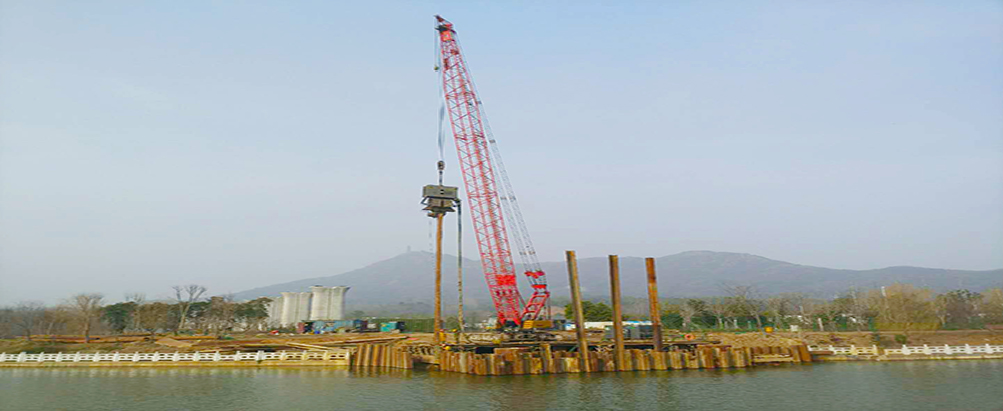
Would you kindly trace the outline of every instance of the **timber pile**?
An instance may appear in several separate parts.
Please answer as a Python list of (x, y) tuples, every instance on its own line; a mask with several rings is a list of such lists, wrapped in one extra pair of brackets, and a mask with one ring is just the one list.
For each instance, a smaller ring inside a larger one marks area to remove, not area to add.
[[(790, 347), (745, 347), (741, 348), (719, 347), (698, 347), (692, 351), (679, 351), (657, 352), (650, 350), (626, 349), (620, 370), (615, 367), (614, 352), (588, 352), (589, 369), (595, 372), (695, 369), (732, 368), (743, 368), (769, 362), (812, 362), (806, 345)], [(477, 375), (506, 375), (576, 373), (582, 371), (578, 353), (565, 351), (551, 351), (546, 346), (541, 352), (530, 352), (515, 350), (499, 350), (493, 354), (477, 354), (470, 352), (455, 352), (443, 351), (440, 355), (439, 365), (441, 370)]]

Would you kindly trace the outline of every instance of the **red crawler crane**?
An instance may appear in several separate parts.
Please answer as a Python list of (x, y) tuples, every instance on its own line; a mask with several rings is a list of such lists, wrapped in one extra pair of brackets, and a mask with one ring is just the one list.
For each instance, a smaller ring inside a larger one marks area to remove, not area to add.
[[(527, 321), (541, 320), (549, 317), (547, 310), (549, 295), (545, 275), (541, 268), (496, 146), (487, 126), (481, 103), (462, 55), (452, 23), (436, 15), (439, 36), (440, 62), (444, 97), (459, 157), (461, 171), (467, 195), (467, 208), (470, 212), (484, 272), (498, 316), (499, 326), (521, 326)], [(524, 303), (516, 284), (516, 275), (502, 211), (514, 224), (514, 239), (533, 291), (528, 302)]]

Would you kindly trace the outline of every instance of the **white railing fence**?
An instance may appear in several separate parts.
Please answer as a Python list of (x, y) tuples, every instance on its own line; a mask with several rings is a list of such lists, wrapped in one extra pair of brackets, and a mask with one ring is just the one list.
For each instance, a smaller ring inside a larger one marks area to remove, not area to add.
[(837, 347), (829, 345), (831, 346), (809, 346), (809, 351), (830, 351), (834, 354), (839, 355), (878, 355), (879, 351), (878, 347), (876, 345), (868, 347), (858, 347), (854, 345), (847, 347)]
[(994, 346), (989, 344), (981, 345), (972, 345), (966, 344), (962, 346), (952, 346), (948, 345), (938, 346), (932, 346), (924, 344), (923, 346), (908, 346), (904, 345), (900, 348), (888, 348), (879, 350), (878, 346), (862, 347), (853, 346), (847, 347), (823, 346), (810, 346), (809, 351), (829, 351), (836, 355), (877, 355), (881, 354), (892, 355), (905, 355), (920, 354), (924, 355), (943, 354), (949, 355), (960, 354), (1003, 354), (1003, 345), (998, 345)]
[(342, 361), (346, 363), (350, 360), (351, 352), (346, 349), (337, 349), (328, 351), (321, 351), (237, 352), (233, 354), (222, 354), (218, 352), (172, 353), (116, 353), (48, 353), (30, 354), (22, 352), (14, 354), (0, 353), (0, 363), (87, 362), (199, 362), (244, 361)]

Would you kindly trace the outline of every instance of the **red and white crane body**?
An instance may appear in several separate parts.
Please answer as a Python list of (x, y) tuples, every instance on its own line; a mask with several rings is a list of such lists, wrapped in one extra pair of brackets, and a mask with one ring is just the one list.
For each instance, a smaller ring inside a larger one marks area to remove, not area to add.
[[(548, 318), (547, 308), (549, 297), (545, 275), (538, 260), (499, 154), (487, 127), (486, 120), (471, 77), (456, 39), (456, 33), (451, 23), (436, 15), (439, 40), (440, 71), (445, 102), (458, 153), (461, 173), (467, 195), (467, 208), (471, 216), (484, 274), (497, 312), (500, 326), (512, 325), (521, 326), (524, 322)], [(524, 302), (516, 284), (516, 273), (504, 217), (512, 219), (515, 234), (514, 239), (533, 291), (529, 301)]]

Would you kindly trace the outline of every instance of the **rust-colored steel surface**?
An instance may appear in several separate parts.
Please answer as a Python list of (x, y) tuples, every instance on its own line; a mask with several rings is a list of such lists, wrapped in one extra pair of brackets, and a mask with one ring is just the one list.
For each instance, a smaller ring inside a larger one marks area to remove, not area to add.
[(648, 287), (649, 309), (652, 325), (654, 351), (662, 351), (662, 337), (660, 312), (655, 265), (655, 259), (650, 257), (646, 259), (647, 283)]

